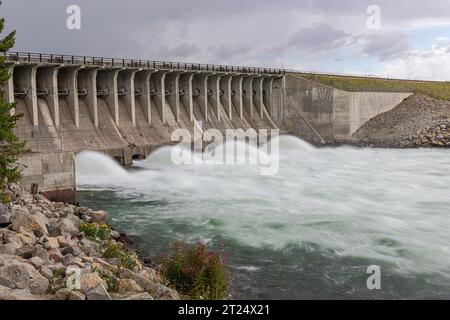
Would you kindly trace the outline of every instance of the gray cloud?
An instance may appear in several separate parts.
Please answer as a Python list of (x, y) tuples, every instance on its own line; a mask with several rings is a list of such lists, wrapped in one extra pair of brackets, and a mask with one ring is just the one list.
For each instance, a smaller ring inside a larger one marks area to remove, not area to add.
[(379, 33), (381, 34), (377, 34), (371, 35), (367, 38), (367, 41), (363, 48), (363, 53), (367, 55), (377, 57), (381, 61), (392, 60), (406, 55), (411, 49), (408, 39), (407, 35), (403, 33), (387, 34)]
[[(117, 0), (3, 0), (0, 15), (7, 17), (7, 27), (17, 29), (17, 41), (16, 50), (72, 54), (139, 58), (137, 59), (180, 60), (210, 63), (251, 64), (269, 65), (280, 64), (299, 65), (322, 65), (319, 60), (334, 61), (336, 57), (329, 56), (342, 54), (339, 49), (348, 46), (360, 46), (359, 51), (383, 61), (404, 56), (410, 48), (405, 31), (422, 25), (424, 21), (450, 21), (448, 14), (450, 7), (449, 0), (433, 0), (432, 5), (422, 0), (380, 0), (374, 1), (382, 8), (383, 35), (371, 34), (365, 25), (367, 17), (366, 10), (368, 6), (374, 4), (373, 0), (245, 0), (212, 1), (208, 0), (130, 0), (125, 2)], [(82, 30), (72, 31), (65, 28), (66, 8), (72, 4), (78, 4), (82, 10)], [(389, 28), (404, 28), (400, 32)], [(387, 34), (394, 31), (394, 35)]]
[(316, 51), (333, 50), (338, 48), (342, 46), (351, 41), (351, 35), (343, 31), (337, 29), (327, 24), (320, 24), (312, 27), (300, 29), (296, 33), (291, 36), (286, 45), (288, 47), (293, 47), (299, 49), (304, 49), (312, 51)]

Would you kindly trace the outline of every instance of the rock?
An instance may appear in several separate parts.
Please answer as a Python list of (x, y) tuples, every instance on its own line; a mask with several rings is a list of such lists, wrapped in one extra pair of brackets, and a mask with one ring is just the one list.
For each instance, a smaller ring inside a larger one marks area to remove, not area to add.
[(61, 249), (61, 254), (63, 254), (65, 256), (70, 254), (70, 255), (74, 256), (78, 256), (82, 253), (77, 245), (75, 245), (71, 247), (68, 247)]
[(44, 266), (42, 267), (41, 268), (40, 272), (45, 278), (49, 279), (53, 278), (53, 271), (49, 268), (45, 266)]
[(85, 266), (79, 258), (73, 258), (73, 257), (64, 260), (63, 264), (68, 267), (71, 266), (75, 266), (79, 268), (84, 268)]
[(69, 295), (69, 300), (85, 300), (86, 298), (86, 296), (80, 292), (78, 291), (71, 291)]
[(138, 285), (134, 280), (130, 279), (119, 279), (118, 284), (118, 292), (122, 294), (125, 293), (139, 293), (144, 291), (141, 286)]
[(9, 214), (11, 213), (9, 207), (5, 205), (2, 203), (0, 203), (0, 216), (3, 215)]
[(138, 284), (146, 291), (152, 291), (154, 288), (154, 283), (144, 276), (143, 275), (138, 273), (139, 274), (135, 274), (133, 278), (137, 284)]
[(47, 237), (44, 241), (44, 247), (48, 250), (52, 249), (56, 249), (59, 248), (59, 243), (57, 239), (53, 237)]
[(67, 288), (61, 288), (55, 293), (54, 298), (57, 300), (70, 300), (71, 290)]
[(12, 225), (12, 230), (19, 231), (22, 226), (25, 230), (33, 232), (37, 236), (39, 237), (43, 235), (47, 235), (48, 233), (45, 223), (41, 220), (39, 216), (31, 215), (26, 208), (18, 206), (14, 206), (12, 210), (12, 215), (11, 219)]
[(77, 235), (79, 232), (79, 231), (74, 221), (68, 218), (65, 218), (59, 223), (58, 227), (63, 233), (67, 233), (73, 236)]
[(59, 217), (64, 218), (65, 218), (70, 215), (73, 215), (74, 213), (74, 211), (72, 207), (70, 206), (66, 206), (64, 207), (58, 211)]
[(39, 275), (34, 277), (34, 278), (24, 281), (16, 283), (16, 287), (19, 289), (27, 289), (33, 294), (41, 294), (45, 293), (48, 289), (49, 285), (49, 280), (47, 279), (43, 276), (39, 274)]
[(158, 283), (154, 283), (149, 281), (144, 289), (153, 295), (157, 297), (162, 300), (180, 300), (178, 293), (174, 290), (164, 286), (164, 285)]
[(28, 264), (29, 263), (35, 267), (36, 268), (38, 268), (42, 266), (43, 264), (44, 266), (44, 260), (41, 258), (37, 256), (31, 258), (28, 260)]
[(42, 246), (38, 246), (36, 245), (33, 250), (32, 255), (33, 257), (36, 256), (41, 258), (45, 263), (49, 263), (50, 262), (49, 255), (48, 251), (43, 248)]
[(116, 240), (120, 239), (120, 237), (121, 237), (119, 232), (112, 230), (110, 235), (111, 237), (112, 238)]
[(0, 285), (0, 300), (3, 300), (4, 297), (10, 295), (13, 291), (13, 290), (7, 287)]
[(18, 237), (23, 245), (28, 246), (32, 246), (34, 243), (36, 238), (34, 237), (35, 236), (31, 237), (30, 236), (20, 233), (19, 232)]
[[(49, 268), (52, 273), (52, 277), (53, 275), (53, 273), (57, 271), (62, 271), (63, 269), (65, 273), (66, 267), (61, 263), (52, 263), (54, 264), (49, 264), (44, 267)], [(42, 268), (44, 268), (43, 266)]]
[(49, 259), (55, 263), (58, 263), (63, 261), (64, 259), (64, 257), (58, 249), (52, 249), (48, 251), (48, 253)]
[(107, 286), (104, 280), (96, 273), (85, 273), (81, 275), (81, 291), (86, 294), (90, 290), (94, 288), (98, 285), (101, 284), (105, 286), (106, 287)]
[(11, 243), (7, 243), (9, 244), (5, 244), (1, 245), (0, 243), (0, 255), (16, 255), (17, 249), (15, 245)]
[(103, 283), (99, 283), (98, 285), (92, 288), (87, 291), (86, 296), (87, 300), (112, 300), (111, 296), (109, 294), (106, 289), (104, 284)]
[(122, 300), (154, 300), (154, 299), (149, 293), (145, 292), (141, 293), (134, 294), (125, 298), (121, 299)]
[(37, 270), (31, 265), (27, 263), (24, 263), (13, 260), (9, 260), (3, 267), (0, 267), (0, 285), (2, 285), (14, 289), (16, 288), (16, 284), (22, 282), (29, 280), (33, 278), (40, 278), (41, 276)]
[(145, 267), (142, 270), (137, 273), (143, 276), (153, 282), (161, 282), (162, 280), (161, 278), (155, 270), (151, 268)]
[(55, 238), (59, 241), (58, 242), (60, 247), (63, 248), (69, 247), (71, 246), (71, 242), (70, 237), (67, 237), (59, 236)]
[(31, 300), (38, 300), (29, 290), (25, 289), (17, 289), (19, 290), (14, 290), (9, 294), (4, 297), (3, 300), (26, 300), (24, 301)]
[(98, 211), (93, 211), (91, 214), (91, 221), (94, 222), (106, 222), (106, 221), (108, 217), (108, 213), (105, 211), (100, 210)]
[(9, 226), (11, 223), (11, 213), (3, 213), (5, 214), (0, 214), (0, 228), (4, 228)]
[(94, 263), (99, 265), (101, 269), (105, 269), (112, 272), (116, 272), (118, 268), (116, 265), (113, 265), (98, 257), (94, 257)]

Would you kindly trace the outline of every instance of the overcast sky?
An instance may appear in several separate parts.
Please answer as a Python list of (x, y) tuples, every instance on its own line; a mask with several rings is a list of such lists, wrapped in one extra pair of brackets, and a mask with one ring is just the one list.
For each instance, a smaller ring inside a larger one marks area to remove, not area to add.
[[(450, 0), (277, 0), (126, 0), (3, 0), (0, 13), (7, 21), (7, 29), (17, 29), (17, 41), (15, 50), (24, 51), (181, 61), (226, 64), (279, 67), (310, 71), (346, 73), (408, 78), (450, 80)], [(81, 10), (81, 30), (69, 30), (65, 24), (69, 15), (66, 11), (69, 5), (78, 5)], [(377, 22), (375, 15), (366, 12), (371, 4), (380, 7), (380, 28), (366, 22)]]

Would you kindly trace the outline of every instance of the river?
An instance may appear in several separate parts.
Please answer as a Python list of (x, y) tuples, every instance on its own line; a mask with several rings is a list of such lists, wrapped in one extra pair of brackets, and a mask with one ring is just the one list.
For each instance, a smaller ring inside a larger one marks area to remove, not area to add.
[[(232, 279), (232, 298), (255, 299), (376, 299), (450, 298), (450, 149), (432, 149), (395, 150), (391, 149), (362, 149), (349, 147), (327, 148), (315, 148), (300, 139), (284, 135), (279, 140), (279, 173), (265, 177), (257, 165), (176, 165), (171, 161), (172, 147), (164, 147), (154, 152), (145, 160), (135, 162), (133, 168), (126, 170), (104, 155), (92, 152), (84, 152), (78, 155), (76, 160), (78, 199), (81, 205), (107, 210), (113, 227), (141, 238), (140, 248), (153, 256), (165, 253), (175, 240), (202, 241), (217, 250), (223, 250)], [(381, 273), (381, 289), (369, 290), (367, 286), (367, 268), (372, 265), (379, 266)]]

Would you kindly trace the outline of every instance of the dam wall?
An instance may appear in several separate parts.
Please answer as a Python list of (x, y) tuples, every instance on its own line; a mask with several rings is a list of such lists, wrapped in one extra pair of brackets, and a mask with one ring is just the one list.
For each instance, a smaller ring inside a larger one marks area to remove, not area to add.
[[(330, 143), (350, 141), (357, 129), (372, 118), (393, 108), (413, 93), (397, 92), (349, 92), (308, 80), (294, 74), (288, 74), (283, 81), (285, 81), (284, 90), (284, 103), (275, 103), (277, 107), (281, 106), (281, 110), (272, 111), (276, 124), (287, 132), (305, 139), (314, 143)], [(273, 90), (276, 90), (276, 86), (272, 86)]]
[(116, 158), (125, 165), (131, 164), (132, 158), (143, 158), (152, 150), (160, 146), (170, 144), (172, 132), (180, 127), (193, 132), (194, 124), (201, 122), (204, 129), (214, 128), (223, 132), (227, 129), (260, 129), (277, 128), (271, 118), (271, 110), (278, 110), (282, 106), (275, 106), (275, 101), (281, 103), (281, 99), (272, 97), (274, 83), (281, 82), (285, 74), (283, 70), (275, 69), (176, 63), (123, 59), (69, 56), (48, 54), (16, 53), (5, 53), (11, 77), (6, 89), (8, 101), (17, 101), (16, 111), (25, 114), (19, 121), (16, 132), (20, 139), (27, 141), (27, 151), (40, 152), (68, 151), (76, 153), (87, 149), (104, 152)]
[[(412, 93), (378, 92), (350, 92), (341, 90), (303, 78), (295, 73), (277, 69), (165, 62), (124, 59), (6, 52), (6, 65), (11, 76), (4, 90), (6, 101), (17, 103), (14, 112), (23, 113), (15, 130), (19, 138), (26, 142), (26, 161), (29, 167), (24, 173), (25, 184), (38, 183), (49, 196), (67, 199), (74, 194), (75, 183), (71, 176), (73, 161), (69, 156), (85, 150), (98, 151), (111, 156), (124, 165), (130, 165), (133, 159), (142, 159), (160, 146), (172, 144), (172, 133), (177, 129), (187, 129), (192, 135), (195, 127), (201, 126), (202, 130), (215, 129), (225, 134), (227, 129), (280, 129), (281, 134), (292, 134), (315, 144), (323, 144), (350, 141), (353, 133), (366, 122), (381, 113), (391, 110)], [(68, 165), (57, 165), (58, 161), (67, 161)]]

